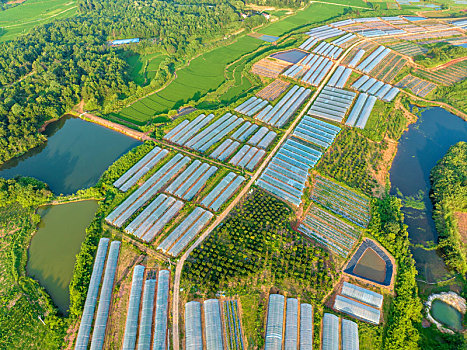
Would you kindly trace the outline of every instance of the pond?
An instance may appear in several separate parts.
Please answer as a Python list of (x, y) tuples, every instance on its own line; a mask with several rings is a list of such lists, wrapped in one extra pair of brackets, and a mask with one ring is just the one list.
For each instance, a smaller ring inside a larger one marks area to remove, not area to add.
[(9, 161), (0, 166), (0, 176), (6, 178), (12, 178), (19, 175), (34, 177), (48, 184), (51, 190), (57, 194), (70, 194), (82, 189), (95, 185), (102, 173), (116, 160), (131, 149), (142, 143), (127, 136), (99, 125), (85, 121), (81, 119), (68, 116), (48, 125), (44, 133), (49, 140), (43, 145), (33, 149), (22, 156)]
[(357, 263), (353, 271), (353, 273), (364, 278), (382, 283), (385, 281), (386, 273), (386, 265), (384, 260), (371, 248), (367, 248)]
[(66, 314), (70, 304), (69, 291), (69, 286), (73, 273), (76, 256), (84, 239), (86, 230), (93, 218), (97, 209), (97, 202), (93, 200), (89, 200), (52, 206), (46, 206), (39, 208), (38, 213), (41, 217), (38, 229), (31, 241), (28, 252), (27, 274), (36, 279), (47, 291), (62, 314)]
[[(417, 122), (409, 126), (409, 130), (401, 138), (397, 152), (390, 171), (391, 194), (401, 196), (405, 204), (402, 209), (405, 216), (405, 222), (408, 226), (409, 236), (412, 244), (427, 247), (430, 242), (437, 243), (437, 234), (432, 216), (433, 209), (429, 194), (431, 186), (429, 178), (430, 171), (436, 164), (438, 160), (444, 156), (450, 147), (460, 141), (467, 141), (467, 122), (441, 108), (428, 108), (422, 112)], [(412, 250), (420, 278), (432, 283), (446, 277), (447, 271), (443, 261), (436, 250), (428, 250), (415, 246)]]
[(463, 326), (462, 325), (462, 314), (455, 308), (439, 299), (435, 299), (432, 303), (431, 310), (430, 308), (430, 313), (433, 317), (435, 319), (439, 322), (454, 330), (462, 330)]

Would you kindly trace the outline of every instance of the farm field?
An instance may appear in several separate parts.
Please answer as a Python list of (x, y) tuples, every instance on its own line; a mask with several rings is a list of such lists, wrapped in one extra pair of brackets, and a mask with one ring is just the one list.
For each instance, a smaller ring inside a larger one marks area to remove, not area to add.
[(219, 87), (225, 81), (224, 70), (226, 65), (247, 53), (255, 50), (263, 43), (257, 39), (247, 36), (243, 36), (233, 43), (229, 45), (217, 48), (198, 57), (192, 60), (189, 65), (177, 71), (177, 77), (166, 88), (152, 95), (146, 97), (123, 109), (118, 115), (124, 119), (142, 124), (151, 119), (154, 115), (164, 113), (179, 107), (192, 99), (196, 100)]
[(156, 74), (160, 64), (167, 56), (158, 53), (142, 55), (138, 54), (124, 58), (130, 67), (129, 75), (134, 82), (138, 85), (142, 86), (146, 85), (154, 78)]
[(11, 40), (22, 34), (26, 33), (35, 26), (42, 24), (48, 23), (54, 20), (71, 17), (77, 14), (77, 2), (74, 0), (28, 0), (20, 5), (0, 12), (0, 42)]
[[(260, 30), (260, 33), (270, 35), (280, 36), (300, 27), (312, 25), (343, 14), (346, 7), (342, 6), (320, 3), (313, 3), (305, 9), (297, 12), (296, 14), (270, 24)], [(339, 0), (348, 7), (354, 5), (368, 7), (362, 0), (351, 0), (351, 2)]]
[(445, 68), (437, 70), (417, 70), (413, 73), (423, 78), (434, 82), (441, 85), (452, 85), (461, 81), (467, 77), (467, 61), (462, 61)]
[[(213, 50), (193, 59), (189, 65), (177, 71), (175, 80), (164, 89), (152, 95), (146, 97), (123, 109), (117, 115), (118, 117), (142, 125), (156, 115), (164, 113), (177, 108), (191, 100), (197, 100), (208, 93), (218, 88), (225, 80), (225, 66), (249, 52), (254, 51), (262, 45), (270, 45), (249, 36), (242, 36), (236, 42)], [(264, 34), (279, 36), (299, 27), (311, 25), (331, 18), (343, 14), (345, 7), (323, 4), (313, 4), (291, 16), (285, 17), (265, 27), (260, 32)], [(220, 101), (226, 101), (238, 95), (240, 91), (251, 88), (251, 83), (245, 79), (240, 79), (240, 84), (236, 83), (233, 89), (229, 89), (226, 94), (220, 97)], [(240, 71), (234, 73), (239, 77)]]

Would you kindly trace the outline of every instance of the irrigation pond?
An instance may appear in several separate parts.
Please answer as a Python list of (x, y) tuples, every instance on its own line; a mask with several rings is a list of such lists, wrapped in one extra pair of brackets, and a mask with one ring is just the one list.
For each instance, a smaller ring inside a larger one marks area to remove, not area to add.
[(36, 178), (48, 184), (51, 190), (57, 194), (71, 194), (78, 190), (95, 185), (102, 173), (116, 160), (141, 142), (99, 125), (69, 116), (65, 116), (59, 120), (48, 125), (44, 133), (48, 140), (44, 145), (34, 148), (22, 156), (9, 161), (0, 166), (0, 177), (11, 178), (18, 176), (28, 176)]
[(448, 272), (442, 259), (436, 250), (430, 250), (424, 249), (430, 246), (430, 242), (436, 244), (438, 237), (432, 215), (433, 209), (429, 194), (431, 186), (429, 177), (431, 169), (436, 165), (437, 161), (443, 157), (450, 147), (460, 141), (467, 141), (467, 123), (460, 118), (439, 107), (434, 107), (422, 111), (416, 123), (412, 124), (402, 137), (390, 172), (391, 194), (402, 197), (404, 204), (402, 210), (405, 216), (405, 222), (408, 226), (409, 236), (412, 244), (418, 245), (412, 249), (419, 274), (419, 278), (431, 283), (447, 277)]
[(462, 314), (456, 309), (452, 306), (439, 299), (435, 299), (432, 303), (430, 312), (434, 319), (453, 330), (462, 330), (463, 326), (462, 325)]
[(85, 230), (92, 220), (97, 209), (97, 201), (90, 200), (51, 206), (46, 206), (39, 208), (38, 213), (41, 217), (38, 229), (32, 239), (28, 252), (27, 274), (36, 279), (47, 291), (62, 314), (66, 314), (70, 304), (69, 291), (69, 285), (72, 277), (75, 261), (85, 236)]

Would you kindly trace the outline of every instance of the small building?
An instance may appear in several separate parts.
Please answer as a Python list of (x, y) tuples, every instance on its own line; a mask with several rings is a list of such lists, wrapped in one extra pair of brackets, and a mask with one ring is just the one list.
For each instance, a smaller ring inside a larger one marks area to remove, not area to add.
[(125, 45), (125, 44), (138, 43), (140, 42), (140, 39), (138, 38), (132, 38), (130, 39), (121, 39), (110, 41), (110, 45), (114, 46)]

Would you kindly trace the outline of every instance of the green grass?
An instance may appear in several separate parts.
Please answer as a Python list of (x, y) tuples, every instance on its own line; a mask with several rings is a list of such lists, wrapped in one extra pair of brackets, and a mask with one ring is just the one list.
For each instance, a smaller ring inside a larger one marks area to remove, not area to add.
[(160, 64), (167, 56), (159, 53), (154, 53), (150, 54), (145, 54), (143, 55), (137, 54), (124, 58), (130, 67), (129, 74), (131, 79), (138, 85), (143, 86), (148, 84), (154, 78), (156, 74)]
[(229, 45), (217, 48), (198, 57), (192, 60), (188, 66), (177, 71), (177, 76), (171, 84), (161, 91), (140, 100), (123, 110), (118, 114), (125, 119), (133, 120), (140, 123), (151, 119), (154, 115), (165, 113), (173, 109), (176, 109), (191, 100), (196, 100), (203, 96), (207, 93), (216, 89), (224, 82), (225, 78), (224, 74), (225, 66), (247, 53), (253, 51), (264, 43), (250, 36), (243, 36), (233, 43)]
[(27, 1), (19, 5), (0, 12), (0, 42), (4, 41), (11, 40), (22, 34), (26, 33), (32, 28), (38, 25), (48, 23), (54, 20), (66, 18), (76, 15), (77, 11), (77, 4), (76, 0), (27, 0)]
[[(318, 3), (313, 3), (305, 9), (297, 12), (296, 14), (277, 21), (272, 23), (259, 31), (264, 34), (280, 36), (284, 34), (300, 27), (317, 23), (342, 15), (344, 12), (345, 7), (337, 5)], [(345, 1), (346, 5), (352, 6), (353, 5), (362, 6), (363, 1), (359, 0), (352, 0), (348, 1)]]

